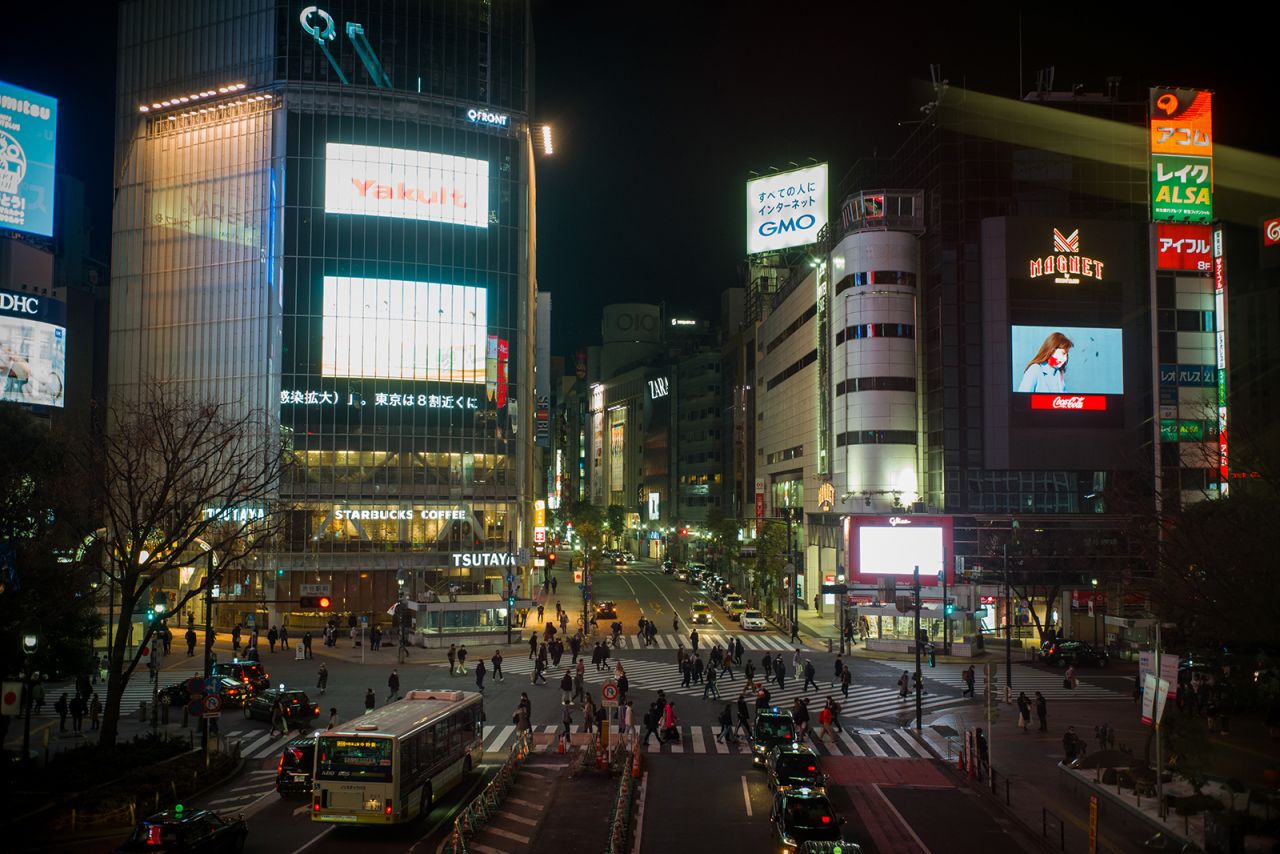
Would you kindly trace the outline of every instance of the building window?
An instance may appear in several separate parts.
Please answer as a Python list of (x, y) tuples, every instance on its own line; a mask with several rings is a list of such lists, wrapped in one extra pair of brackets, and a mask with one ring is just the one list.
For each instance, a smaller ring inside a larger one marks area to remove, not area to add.
[(863, 391), (893, 391), (916, 392), (916, 380), (912, 377), (879, 376), (877, 377), (869, 377), (851, 378), (836, 384), (836, 396)]
[(774, 464), (801, 457), (804, 453), (804, 446), (800, 445), (767, 455), (767, 464)]
[(837, 283), (835, 293), (837, 295), (853, 287), (860, 287), (868, 285), (895, 285), (915, 288), (917, 284), (915, 273), (899, 271), (869, 271), (871, 272), (852, 273), (846, 276)]
[(842, 433), (837, 436), (837, 447), (850, 445), (871, 444), (888, 444), (915, 445), (918, 437), (914, 430), (868, 430), (866, 431), (850, 431)]
[(839, 345), (848, 340), (872, 338), (914, 338), (914, 328), (913, 324), (891, 323), (869, 323), (849, 326), (837, 333), (835, 344)]
[(768, 390), (771, 391), (783, 382), (793, 376), (805, 367), (815, 362), (817, 358), (817, 349), (811, 351), (803, 357), (770, 379), (767, 385)]
[(765, 352), (770, 353), (784, 342), (788, 338), (802, 327), (811, 319), (816, 315), (816, 304), (809, 307), (795, 320), (767, 344)]

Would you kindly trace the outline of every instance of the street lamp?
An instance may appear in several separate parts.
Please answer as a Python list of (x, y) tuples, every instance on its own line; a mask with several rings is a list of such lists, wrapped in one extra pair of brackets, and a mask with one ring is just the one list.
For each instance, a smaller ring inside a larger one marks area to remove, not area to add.
[(39, 646), (39, 636), (33, 632), (25, 632), (22, 637), (22, 651), (24, 655), (24, 663), (22, 676), (23, 688), (23, 694), (26, 710), (24, 722), (23, 743), (23, 761), (26, 762), (30, 756), (30, 731), (34, 684), (39, 678), (39, 673), (32, 670), (31, 656), (36, 652)]
[(1098, 608), (1097, 596), (1098, 582), (1097, 578), (1091, 578), (1092, 592), (1090, 602), (1090, 609), (1093, 613), (1094, 618), (1095, 638), (1095, 647), (1099, 645)]

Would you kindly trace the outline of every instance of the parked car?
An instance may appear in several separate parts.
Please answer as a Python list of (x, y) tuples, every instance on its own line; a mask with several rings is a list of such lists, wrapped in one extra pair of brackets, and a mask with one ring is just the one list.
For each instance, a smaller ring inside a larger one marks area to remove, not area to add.
[[(243, 705), (254, 694), (243, 684), (228, 677), (220, 677), (219, 682), (219, 694), (221, 698), (223, 707), (237, 708)], [(158, 701), (173, 707), (182, 707), (191, 702), (192, 696), (187, 687), (187, 680), (162, 688), (158, 693)]]
[(139, 822), (129, 839), (115, 850), (119, 852), (229, 852), (239, 852), (243, 850), (248, 831), (247, 824), (243, 818), (229, 819), (207, 810), (184, 810), (182, 806), (157, 813)]
[(244, 707), (244, 716), (248, 719), (272, 720), (272, 707), (279, 701), (283, 709), (286, 726), (302, 729), (310, 727), (313, 721), (320, 716), (320, 707), (312, 702), (304, 691), (297, 689), (268, 689), (253, 697)]
[(1051, 666), (1067, 667), (1069, 665), (1107, 667), (1109, 656), (1105, 650), (1077, 640), (1058, 640), (1048, 642), (1041, 648), (1040, 657), (1042, 662)]
[(312, 734), (293, 739), (283, 749), (277, 768), (276, 791), (283, 796), (292, 795), (310, 796), (312, 789), (312, 776), (316, 739)]
[(253, 694), (271, 687), (270, 678), (262, 662), (247, 660), (233, 659), (229, 662), (215, 664), (213, 669), (214, 675), (228, 677), (246, 685)]
[(753, 609), (745, 609), (738, 618), (742, 628), (749, 631), (763, 631), (767, 629), (767, 623), (761, 611)]

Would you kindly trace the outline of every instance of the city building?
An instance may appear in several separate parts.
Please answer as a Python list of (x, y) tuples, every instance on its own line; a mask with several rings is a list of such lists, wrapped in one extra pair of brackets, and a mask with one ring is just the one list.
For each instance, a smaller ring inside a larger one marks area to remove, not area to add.
[[(298, 7), (259, 0), (232, 5), (205, 0), (175, 6), (151, 0), (129, 0), (120, 8), (109, 394), (127, 401), (160, 380), (238, 412), (262, 412), (283, 431), (291, 461), (274, 507), (244, 509), (284, 514), (284, 542), (253, 569), (222, 580), (219, 621), (277, 621), (305, 591), (330, 594), (336, 612), (382, 615), (403, 596), (414, 603), (456, 590), (464, 604), (419, 620), (425, 629), (478, 629), (505, 622), (505, 576), (525, 573), (519, 550), (528, 548), (533, 457), (535, 285), (529, 7), (521, 0), (476, 4), (395, 0)], [(172, 584), (199, 584), (200, 572)]]

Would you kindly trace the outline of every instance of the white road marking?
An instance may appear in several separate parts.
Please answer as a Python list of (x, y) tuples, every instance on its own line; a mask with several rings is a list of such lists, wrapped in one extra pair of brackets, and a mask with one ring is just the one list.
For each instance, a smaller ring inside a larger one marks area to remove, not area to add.
[(748, 783), (745, 774), (741, 778), (746, 814), (749, 818), (753, 816), (750, 794)]
[(312, 845), (334, 830), (334, 826), (330, 826), (307, 842), (300, 847), (294, 850), (291, 854), (300, 854)]

